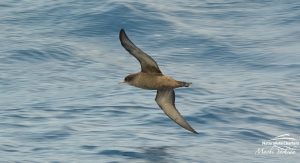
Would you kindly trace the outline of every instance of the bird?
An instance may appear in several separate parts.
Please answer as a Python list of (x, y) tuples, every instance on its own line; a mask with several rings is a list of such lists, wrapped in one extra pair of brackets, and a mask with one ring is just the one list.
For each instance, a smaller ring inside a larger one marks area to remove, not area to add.
[(158, 90), (156, 95), (155, 100), (158, 105), (168, 117), (180, 126), (189, 131), (193, 133), (198, 134), (198, 132), (193, 129), (176, 108), (175, 103), (175, 93), (174, 89), (181, 87), (188, 87), (193, 83), (181, 81), (178, 81), (169, 76), (165, 76), (160, 69), (158, 65), (154, 59), (135, 45), (128, 37), (124, 29), (121, 29), (119, 33), (119, 38), (122, 46), (133, 56), (138, 60), (141, 66), (141, 71), (137, 73), (130, 74), (124, 78), (123, 84), (124, 82), (132, 86), (144, 89), (153, 90)]

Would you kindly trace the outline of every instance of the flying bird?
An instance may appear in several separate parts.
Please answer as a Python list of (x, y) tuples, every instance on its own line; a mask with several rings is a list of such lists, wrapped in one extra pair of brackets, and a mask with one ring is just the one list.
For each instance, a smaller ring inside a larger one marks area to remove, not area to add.
[(179, 125), (187, 130), (192, 132), (198, 134), (189, 124), (182, 116), (178, 111), (175, 106), (175, 94), (174, 89), (181, 87), (189, 87), (191, 83), (176, 80), (170, 77), (164, 75), (159, 68), (158, 64), (156, 63), (154, 59), (137, 47), (132, 42), (127, 36), (124, 30), (125, 29), (121, 29), (119, 34), (119, 38), (122, 45), (126, 50), (140, 62), (141, 68), (141, 72), (131, 74), (125, 77), (124, 82), (128, 84), (139, 88), (151, 90), (157, 90), (157, 92), (155, 100), (159, 106), (169, 118)]

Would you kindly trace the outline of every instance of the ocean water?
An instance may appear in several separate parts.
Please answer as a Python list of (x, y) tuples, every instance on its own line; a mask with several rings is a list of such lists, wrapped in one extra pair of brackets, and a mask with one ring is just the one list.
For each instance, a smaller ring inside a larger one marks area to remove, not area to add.
[[(277, 153), (282, 148), (261, 143), (286, 134), (296, 142), (300, 141), (300, 3), (296, 0), (278, 1), (223, 0), (203, 1), (192, 0), (182, 1), (175, 0), (166, 1), (109, 0), (105, 1), (91, 0), (45, 0), (41, 1), (25, 0), (1, 0), (0, 6), (0, 162), (144, 162), (198, 162), (202, 163), (223, 162), (300, 162), (300, 145), (285, 145), (286, 153)], [(176, 79), (194, 83), (191, 87), (176, 89), (176, 104), (179, 111), (200, 134), (193, 134), (181, 128), (165, 116), (154, 101), (156, 91), (143, 90), (119, 83), (126, 75), (140, 71), (139, 63), (119, 44), (118, 33), (121, 28), (125, 29), (130, 39), (158, 62), (163, 73)]]

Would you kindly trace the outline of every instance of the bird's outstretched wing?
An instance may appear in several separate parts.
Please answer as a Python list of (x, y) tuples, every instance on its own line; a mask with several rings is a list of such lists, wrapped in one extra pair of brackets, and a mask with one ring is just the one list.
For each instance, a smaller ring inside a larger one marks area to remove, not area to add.
[(142, 72), (149, 73), (162, 73), (159, 68), (157, 64), (153, 58), (148, 55), (132, 43), (125, 33), (124, 29), (121, 29), (119, 34), (119, 38), (121, 43), (124, 48), (140, 62), (141, 66)]
[(188, 123), (181, 115), (178, 111), (175, 106), (175, 93), (173, 89), (166, 89), (162, 90), (158, 90), (157, 93), (157, 94), (155, 99), (157, 103), (167, 116), (173, 120), (175, 122), (182, 127), (194, 133), (198, 134)]

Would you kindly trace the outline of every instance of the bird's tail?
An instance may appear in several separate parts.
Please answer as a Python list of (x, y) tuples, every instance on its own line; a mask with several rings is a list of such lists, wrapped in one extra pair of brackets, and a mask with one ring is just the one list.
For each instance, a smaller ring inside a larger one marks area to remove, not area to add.
[(188, 87), (193, 83), (189, 82), (178, 81), (178, 83), (179, 83), (181, 87)]

